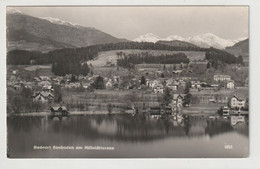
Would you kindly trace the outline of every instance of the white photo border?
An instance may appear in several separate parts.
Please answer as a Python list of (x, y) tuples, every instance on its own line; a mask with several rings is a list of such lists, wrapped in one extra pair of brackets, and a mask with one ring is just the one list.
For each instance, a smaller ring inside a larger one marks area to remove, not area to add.
[[(20, 169), (61, 168), (65, 169), (70, 168), (114, 168), (135, 169), (139, 168), (160, 169), (164, 168), (193, 169), (218, 169), (222, 168), (233, 169), (257, 169), (260, 165), (260, 136), (258, 126), (258, 121), (260, 118), (260, 105), (257, 100), (260, 100), (260, 80), (259, 76), (260, 68), (257, 63), (260, 63), (260, 51), (258, 45), (260, 41), (260, 24), (259, 20), (260, 12), (260, 0), (194, 0), (138, 0), (112, 0), (108, 1), (104, 0), (92, 1), (76, 0), (72, 1), (52, 0), (39, 1), (31, 0), (10, 0), (8, 1), (0, 1), (0, 37), (1, 41), (0, 50), (1, 57), (0, 68), (0, 76), (2, 80), (0, 88), (1, 90), (1, 100), (0, 107), (2, 111), (0, 114), (0, 169), (13, 169), (18, 168)], [(250, 71), (249, 78), (250, 82), (249, 86), (250, 100), (250, 110), (249, 135), (250, 149), (248, 158), (206, 158), (208, 159), (200, 158), (170, 158), (124, 159), (79, 159), (75, 158), (65, 159), (10, 159), (6, 157), (7, 134), (6, 123), (6, 52), (6, 6), (61, 6), (78, 6), (83, 5), (87, 6), (92, 5), (97, 6), (101, 5), (102, 6), (109, 5), (113, 6), (128, 5), (154, 6), (175, 5), (226, 5), (244, 5), (249, 6), (249, 27), (250, 65), (249, 69)]]

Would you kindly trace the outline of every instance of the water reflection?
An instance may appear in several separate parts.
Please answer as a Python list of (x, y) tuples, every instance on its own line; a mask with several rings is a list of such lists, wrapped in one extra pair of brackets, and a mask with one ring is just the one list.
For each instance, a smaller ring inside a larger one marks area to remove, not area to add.
[[(61, 120), (54, 118), (52, 120), (46, 117), (8, 117), (7, 121), (8, 127), (8, 154), (12, 157), (21, 157), (32, 156), (31, 151), (33, 151), (31, 147), (34, 145), (76, 145), (85, 143), (89, 143), (93, 144), (98, 142), (107, 145), (113, 145), (122, 144), (126, 146), (130, 143), (134, 145), (141, 143), (151, 143), (156, 141), (156, 144), (162, 146), (162, 142), (168, 139), (171, 139), (170, 144), (174, 144), (174, 139), (189, 139), (191, 144), (197, 145), (191, 141), (195, 138), (200, 138), (202, 139), (210, 137), (210, 138), (227, 133), (238, 133), (248, 137), (248, 125), (244, 125), (236, 128), (232, 126), (229, 119), (220, 119), (216, 120), (194, 117), (185, 117), (181, 122), (173, 118), (157, 119), (152, 119), (147, 117), (143, 117), (127, 115), (85, 115), (80, 116), (72, 116), (66, 117)], [(48, 155), (35, 155), (34, 153), (33, 157), (48, 157)], [(58, 154), (52, 156), (61, 157), (64, 155)], [(83, 157), (87, 156), (85, 153), (78, 156)], [(147, 157), (149, 157), (149, 152), (147, 152)], [(182, 146), (186, 146), (184, 142)]]

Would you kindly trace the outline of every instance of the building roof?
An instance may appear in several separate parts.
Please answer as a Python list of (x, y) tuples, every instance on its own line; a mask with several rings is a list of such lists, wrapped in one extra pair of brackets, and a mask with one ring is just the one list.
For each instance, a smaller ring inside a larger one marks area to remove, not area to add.
[(174, 100), (178, 99), (178, 97), (184, 98), (186, 94), (175, 94), (173, 95), (173, 99), (176, 99)]
[(244, 98), (240, 98), (236, 95), (233, 95), (232, 99), (234, 97), (239, 101), (245, 101), (245, 99)]
[(52, 105), (51, 110), (57, 111), (61, 109), (61, 110), (65, 110), (66, 112), (67, 108), (64, 106), (53, 106)]

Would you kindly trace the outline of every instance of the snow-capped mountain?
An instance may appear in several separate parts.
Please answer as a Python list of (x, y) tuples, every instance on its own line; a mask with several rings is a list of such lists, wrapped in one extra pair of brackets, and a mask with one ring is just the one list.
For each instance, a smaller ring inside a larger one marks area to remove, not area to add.
[(177, 40), (191, 43), (196, 45), (200, 47), (209, 48), (207, 47), (212, 47), (220, 49), (225, 49), (225, 47), (232, 46), (236, 43), (245, 39), (247, 38), (245, 37), (233, 40), (220, 38), (216, 35), (211, 33), (207, 33), (190, 37), (184, 38), (180, 36), (176, 35), (171, 35), (166, 38), (161, 38), (158, 36), (151, 33), (150, 33), (140, 36), (140, 37), (133, 40), (133, 41), (142, 42), (151, 42), (155, 43), (159, 41), (170, 41)]
[(163, 38), (158, 37), (160, 36), (155, 35), (152, 33), (149, 33), (142, 35), (139, 37), (133, 40), (133, 41), (138, 42), (153, 42), (154, 43), (162, 39)]
[(68, 21), (64, 21), (60, 19), (51, 17), (42, 17), (41, 19), (47, 20), (48, 21), (54, 24), (64, 25), (68, 26), (79, 27), (85, 27), (81, 25), (76, 23), (72, 23)]
[(10, 7), (6, 8), (7, 13), (10, 14), (22, 14), (22, 12), (14, 8)]
[(7, 47), (8, 51), (17, 49), (28, 50), (32, 50), (46, 52), (52, 50), (64, 48), (68, 48), (83, 47), (91, 45), (107, 43), (115, 43), (128, 41), (124, 39), (120, 39), (99, 30), (92, 27), (81, 26), (77, 24), (72, 23), (55, 18), (51, 18), (49, 17), (45, 18), (41, 18), (30, 16), (17, 10), (13, 8), (7, 7), (6, 23), (7, 29)]
[(235, 40), (232, 41), (235, 43), (237, 43), (245, 40), (249, 38), (247, 37), (241, 37), (243, 38), (239, 38)]
[(208, 33), (204, 34), (186, 38), (186, 41), (197, 45), (197, 46), (204, 47), (213, 47), (221, 49), (224, 49), (225, 47), (234, 45), (234, 42), (229, 40), (223, 39), (211, 33)]
[(185, 41), (185, 38), (182, 37), (177, 35), (171, 35), (166, 38), (162, 40), (169, 41), (177, 40), (181, 41)]

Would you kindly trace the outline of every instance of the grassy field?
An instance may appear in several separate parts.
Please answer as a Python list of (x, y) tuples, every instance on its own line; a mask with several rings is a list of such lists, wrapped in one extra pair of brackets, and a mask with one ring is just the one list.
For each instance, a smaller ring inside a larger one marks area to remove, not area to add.
[(127, 55), (130, 54), (135, 54), (144, 52), (148, 52), (152, 55), (154, 56), (170, 54), (181, 53), (185, 53), (187, 56), (191, 61), (196, 60), (203, 60), (205, 56), (205, 52), (193, 51), (175, 51), (157, 50), (114, 50), (110, 51), (100, 52), (98, 56), (94, 59), (87, 62), (89, 65), (90, 63), (94, 66), (104, 66), (108, 63), (106, 62), (110, 62), (116, 65), (117, 55), (116, 53), (121, 51)]
[(23, 69), (30, 71), (36, 71), (38, 69), (51, 69), (51, 65), (31, 65), (27, 66)]
[(124, 90), (126, 91), (118, 90), (96, 90), (93, 92), (69, 92), (63, 91), (63, 102), (67, 104), (75, 105), (79, 104), (90, 107), (98, 109), (107, 109), (107, 107), (110, 103), (113, 107), (126, 107), (137, 106), (141, 107), (146, 106), (148, 107), (153, 106), (157, 106), (159, 105), (159, 101), (162, 97), (162, 95), (158, 95), (154, 93), (149, 93), (145, 91), (135, 90)]

